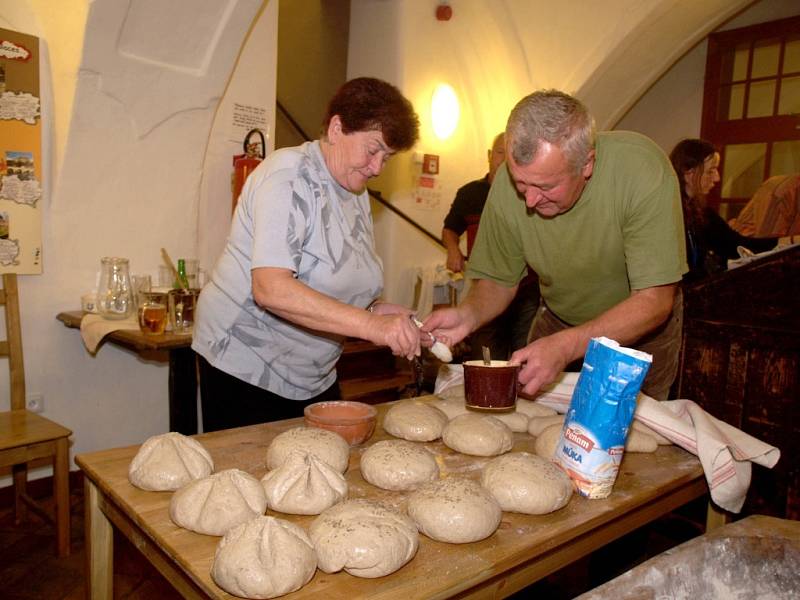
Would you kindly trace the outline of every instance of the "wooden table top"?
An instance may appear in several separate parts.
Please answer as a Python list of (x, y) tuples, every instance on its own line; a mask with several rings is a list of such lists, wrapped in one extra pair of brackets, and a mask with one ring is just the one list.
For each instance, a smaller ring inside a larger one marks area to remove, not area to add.
[[(285, 598), (352, 598), (365, 596), (408, 600), (412, 598), (445, 598), (511, 572), (541, 564), (540, 577), (560, 567), (545, 564), (554, 553), (565, 552), (573, 561), (595, 548), (584, 539), (604, 527), (611, 527), (626, 514), (652, 510), (660, 498), (683, 489), (687, 490), (683, 503), (701, 495), (705, 485), (702, 469), (696, 457), (677, 447), (661, 447), (653, 454), (626, 453), (612, 494), (608, 499), (590, 500), (575, 495), (566, 507), (548, 515), (535, 516), (504, 512), (498, 531), (483, 541), (467, 544), (450, 544), (434, 541), (421, 534), (418, 553), (412, 561), (393, 574), (379, 579), (362, 579), (343, 573), (327, 574), (319, 570), (306, 586)], [(219, 537), (198, 534), (178, 527), (171, 522), (168, 513), (171, 492), (144, 492), (130, 485), (127, 474), (128, 467), (139, 446), (132, 446), (78, 455), (75, 460), (104, 496), (125, 514), (169, 557), (184, 569), (199, 587), (212, 598), (234, 598), (216, 586), (209, 575)], [(270, 442), (278, 433), (303, 424), (301, 418), (195, 436), (213, 456), (216, 471), (237, 467), (260, 479), (266, 472), (265, 455)], [(348, 472), (349, 497), (379, 500), (403, 510), (409, 493), (384, 491), (366, 482), (359, 472), (360, 457), (368, 446), (380, 440), (392, 438), (380, 426), (388, 404), (379, 405), (378, 423), (374, 436), (364, 444), (352, 448)], [(437, 441), (425, 445), (435, 453), (443, 476), (459, 476), (479, 479), (481, 468), (491, 459), (458, 454)], [(534, 437), (516, 432), (513, 451), (533, 451)], [(315, 517), (288, 515), (269, 510), (267, 514), (292, 521), (307, 529)], [(630, 530), (661, 515), (654, 512), (648, 517), (638, 516)], [(622, 533), (617, 533), (601, 542), (606, 543)]]
[[(171, 350), (191, 347), (192, 337), (190, 333), (182, 334), (173, 334), (169, 331), (159, 335), (145, 335), (138, 330), (122, 330), (114, 331), (105, 336), (103, 340), (108, 340), (120, 345), (137, 351), (150, 350)], [(80, 310), (61, 312), (55, 317), (67, 327), (80, 329), (81, 320), (86, 313)]]

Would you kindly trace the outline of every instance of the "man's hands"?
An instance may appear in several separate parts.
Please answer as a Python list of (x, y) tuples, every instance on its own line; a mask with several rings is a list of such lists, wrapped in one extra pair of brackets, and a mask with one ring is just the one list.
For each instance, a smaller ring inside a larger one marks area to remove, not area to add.
[(519, 381), (523, 386), (521, 391), (527, 394), (533, 395), (546, 385), (556, 380), (558, 376), (573, 359), (575, 342), (572, 330), (567, 330), (541, 338), (514, 352), (510, 357), (510, 361), (522, 364), (519, 375)]

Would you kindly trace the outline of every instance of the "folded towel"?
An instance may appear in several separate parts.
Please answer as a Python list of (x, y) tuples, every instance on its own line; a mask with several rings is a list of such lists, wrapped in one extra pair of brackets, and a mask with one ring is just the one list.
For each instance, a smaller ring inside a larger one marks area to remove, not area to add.
[(81, 336), (88, 351), (94, 354), (103, 338), (108, 334), (114, 331), (121, 330), (139, 330), (139, 324), (135, 317), (129, 317), (125, 319), (115, 320), (106, 319), (99, 315), (95, 314), (85, 314), (81, 320), (80, 327)]
[[(714, 417), (693, 401), (686, 399), (658, 401), (640, 392), (634, 418), (699, 458), (708, 483), (712, 499), (719, 507), (734, 513), (741, 512), (751, 480), (751, 462), (771, 469), (780, 458), (780, 450)], [(536, 399), (542, 403), (563, 413), (568, 410), (578, 373), (565, 374), (559, 381), (545, 389)]]
[[(752, 462), (771, 469), (780, 458), (780, 450), (714, 417), (693, 401), (685, 399), (658, 401), (640, 392), (634, 418), (698, 457), (705, 474), (712, 500), (722, 509), (735, 513), (740, 512), (750, 485)], [(563, 373), (556, 382), (546, 387), (536, 396), (535, 400), (562, 413), (568, 410), (579, 373)], [(448, 365), (448, 369), (442, 373), (442, 387), (437, 377), (437, 388), (448, 388), (463, 383), (463, 372), (459, 373), (456, 365)]]

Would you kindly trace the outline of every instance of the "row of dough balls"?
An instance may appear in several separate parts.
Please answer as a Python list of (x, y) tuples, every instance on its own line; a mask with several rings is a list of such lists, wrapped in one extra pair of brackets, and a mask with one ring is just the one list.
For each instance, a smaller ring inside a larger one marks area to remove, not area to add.
[[(469, 411), (462, 398), (453, 395), (432, 403), (415, 400), (407, 400), (394, 404), (386, 413), (383, 425), (387, 433), (404, 440), (427, 442), (441, 438), (444, 444), (457, 452), (479, 456), (496, 456), (509, 451), (513, 445), (513, 432), (526, 432), (536, 438), (535, 452), (539, 455), (549, 459), (553, 456), (565, 418), (564, 414), (558, 414), (553, 409), (525, 399), (518, 398), (516, 411), (505, 413), (485, 414)], [(659, 445), (670, 445), (670, 441), (640, 422), (634, 421), (626, 441), (625, 450), (631, 452), (654, 452)]]

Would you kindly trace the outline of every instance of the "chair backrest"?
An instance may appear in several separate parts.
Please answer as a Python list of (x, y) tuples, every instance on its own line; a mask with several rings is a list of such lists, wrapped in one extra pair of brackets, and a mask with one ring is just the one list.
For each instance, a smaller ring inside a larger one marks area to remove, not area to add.
[(26, 409), (25, 392), (25, 381), (21, 329), (17, 278), (17, 274), (5, 274), (2, 276), (3, 282), (3, 288), (0, 292), (0, 304), (4, 306), (6, 333), (6, 340), (0, 340), (0, 357), (8, 357), (10, 390), (10, 405), (12, 410)]

